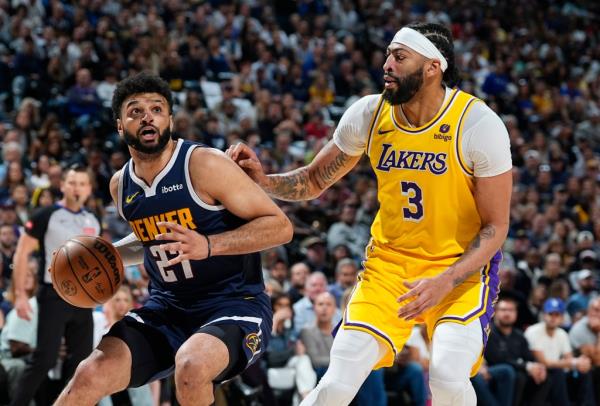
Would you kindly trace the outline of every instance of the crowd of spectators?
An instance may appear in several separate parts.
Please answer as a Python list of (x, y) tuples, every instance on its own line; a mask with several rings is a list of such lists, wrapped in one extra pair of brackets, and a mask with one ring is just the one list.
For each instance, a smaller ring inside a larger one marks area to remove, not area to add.
[[(600, 6), (595, 2), (534, 0), (529, 2), (346, 0), (138, 0), (0, 0), (0, 285), (2, 289), (0, 355), (5, 372), (0, 374), (1, 397), (10, 397), (10, 381), (35, 347), (31, 327), (19, 325), (11, 312), (11, 261), (17, 237), (32, 211), (59, 198), (62, 169), (75, 162), (87, 165), (94, 177), (94, 195), (87, 205), (103, 220), (104, 236), (115, 241), (131, 231), (118, 217), (108, 190), (109, 177), (129, 159), (127, 150), (119, 138), (110, 111), (112, 93), (118, 80), (145, 69), (161, 75), (175, 92), (174, 135), (222, 149), (240, 140), (254, 147), (268, 172), (290, 171), (310, 161), (329, 137), (343, 111), (361, 96), (381, 92), (385, 48), (399, 27), (416, 20), (443, 23), (452, 29), (461, 88), (482, 98), (500, 115), (508, 128), (512, 149), (514, 187), (511, 206), (511, 223), (501, 269), (502, 293), (486, 357), (487, 364), (473, 380), (481, 400), (504, 405), (551, 400), (590, 404), (600, 384), (600, 302), (594, 300), (598, 293), (600, 242)], [(363, 160), (351, 173), (315, 200), (299, 203), (278, 202), (296, 226), (292, 243), (263, 253), (264, 274), (275, 312), (274, 337), (262, 364), (243, 378), (247, 385), (263, 388), (258, 395), (264, 404), (292, 404), (313, 387), (326, 368), (331, 340), (328, 333), (338, 320), (356, 276), (377, 208), (376, 182), (367, 160)], [(421, 406), (429, 401), (426, 386), (428, 359), (427, 337), (417, 328), (392, 369), (372, 373), (356, 399), (357, 404), (384, 404), (411, 400)], [(147, 295), (145, 270), (135, 267), (126, 270), (133, 306), (139, 306)], [(59, 360), (37, 402), (43, 406), (62, 383)], [(172, 401), (169, 381), (146, 392), (167, 405)]]

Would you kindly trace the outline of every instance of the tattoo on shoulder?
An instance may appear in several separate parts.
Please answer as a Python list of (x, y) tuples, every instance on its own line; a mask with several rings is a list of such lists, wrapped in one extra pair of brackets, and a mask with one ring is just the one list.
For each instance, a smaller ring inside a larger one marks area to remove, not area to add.
[(337, 175), (339, 170), (345, 166), (350, 160), (350, 156), (340, 151), (340, 152), (333, 161), (328, 164), (323, 168), (317, 170), (316, 177), (315, 179), (318, 185), (322, 188), (327, 186), (331, 184), (335, 179)]

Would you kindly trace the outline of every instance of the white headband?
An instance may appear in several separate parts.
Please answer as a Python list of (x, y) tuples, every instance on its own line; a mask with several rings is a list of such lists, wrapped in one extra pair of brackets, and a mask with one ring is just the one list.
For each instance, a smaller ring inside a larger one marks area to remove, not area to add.
[(445, 72), (448, 66), (447, 61), (438, 49), (426, 36), (415, 30), (407, 27), (404, 27), (397, 32), (391, 42), (392, 43), (399, 43), (407, 46), (422, 55), (430, 59), (438, 59), (440, 62), (442, 72)]

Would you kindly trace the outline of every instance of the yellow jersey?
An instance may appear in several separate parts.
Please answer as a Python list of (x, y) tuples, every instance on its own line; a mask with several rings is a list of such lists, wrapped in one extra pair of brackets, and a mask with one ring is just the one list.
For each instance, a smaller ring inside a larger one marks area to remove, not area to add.
[(371, 229), (372, 237), (371, 245), (391, 253), (402, 262), (434, 262), (440, 265), (448, 266), (457, 260), (480, 230), (481, 224), (473, 193), (473, 171), (464, 164), (461, 148), (461, 135), (464, 119), (471, 107), (481, 100), (457, 89), (453, 89), (436, 116), (426, 125), (416, 128), (410, 128), (402, 124), (400, 107), (391, 105), (380, 98), (372, 118), (365, 152), (369, 157), (378, 181), (378, 198), (380, 207)]

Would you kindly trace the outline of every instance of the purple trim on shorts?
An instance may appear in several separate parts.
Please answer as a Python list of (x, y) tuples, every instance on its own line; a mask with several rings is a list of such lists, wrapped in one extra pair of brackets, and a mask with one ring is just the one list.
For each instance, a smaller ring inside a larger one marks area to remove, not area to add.
[(394, 358), (396, 355), (396, 351), (395, 347), (390, 339), (375, 329), (367, 325), (366, 325), (359, 323), (351, 323), (345, 322), (347, 323), (343, 323), (343, 326), (349, 326), (360, 327), (366, 329), (370, 331), (376, 335), (382, 338), (389, 344), (392, 349), (394, 353)]
[[(464, 322), (478, 313), (482, 310), (482, 306), (485, 307), (485, 312), (479, 317), (483, 333), (484, 346), (487, 344), (489, 326), (494, 314), (494, 307), (499, 291), (499, 281), (498, 272), (499, 266), (502, 260), (502, 255), (501, 251), (498, 251), (491, 260), (489, 264), (485, 266), (482, 275), (482, 282), (484, 285), (482, 292), (482, 296), (480, 300), (483, 304), (475, 310), (464, 317), (450, 316), (440, 318), (440, 320), (454, 320)], [(485, 301), (486, 293), (487, 295), (487, 301)]]
[(488, 285), (489, 291), (485, 313), (479, 317), (483, 334), (483, 343), (485, 348), (488, 338), (491, 324), (495, 311), (494, 307), (497, 300), (500, 288), (500, 284), (498, 272), (500, 264), (502, 261), (502, 252), (499, 250), (494, 256), (490, 262), (490, 265), (488, 273)]

